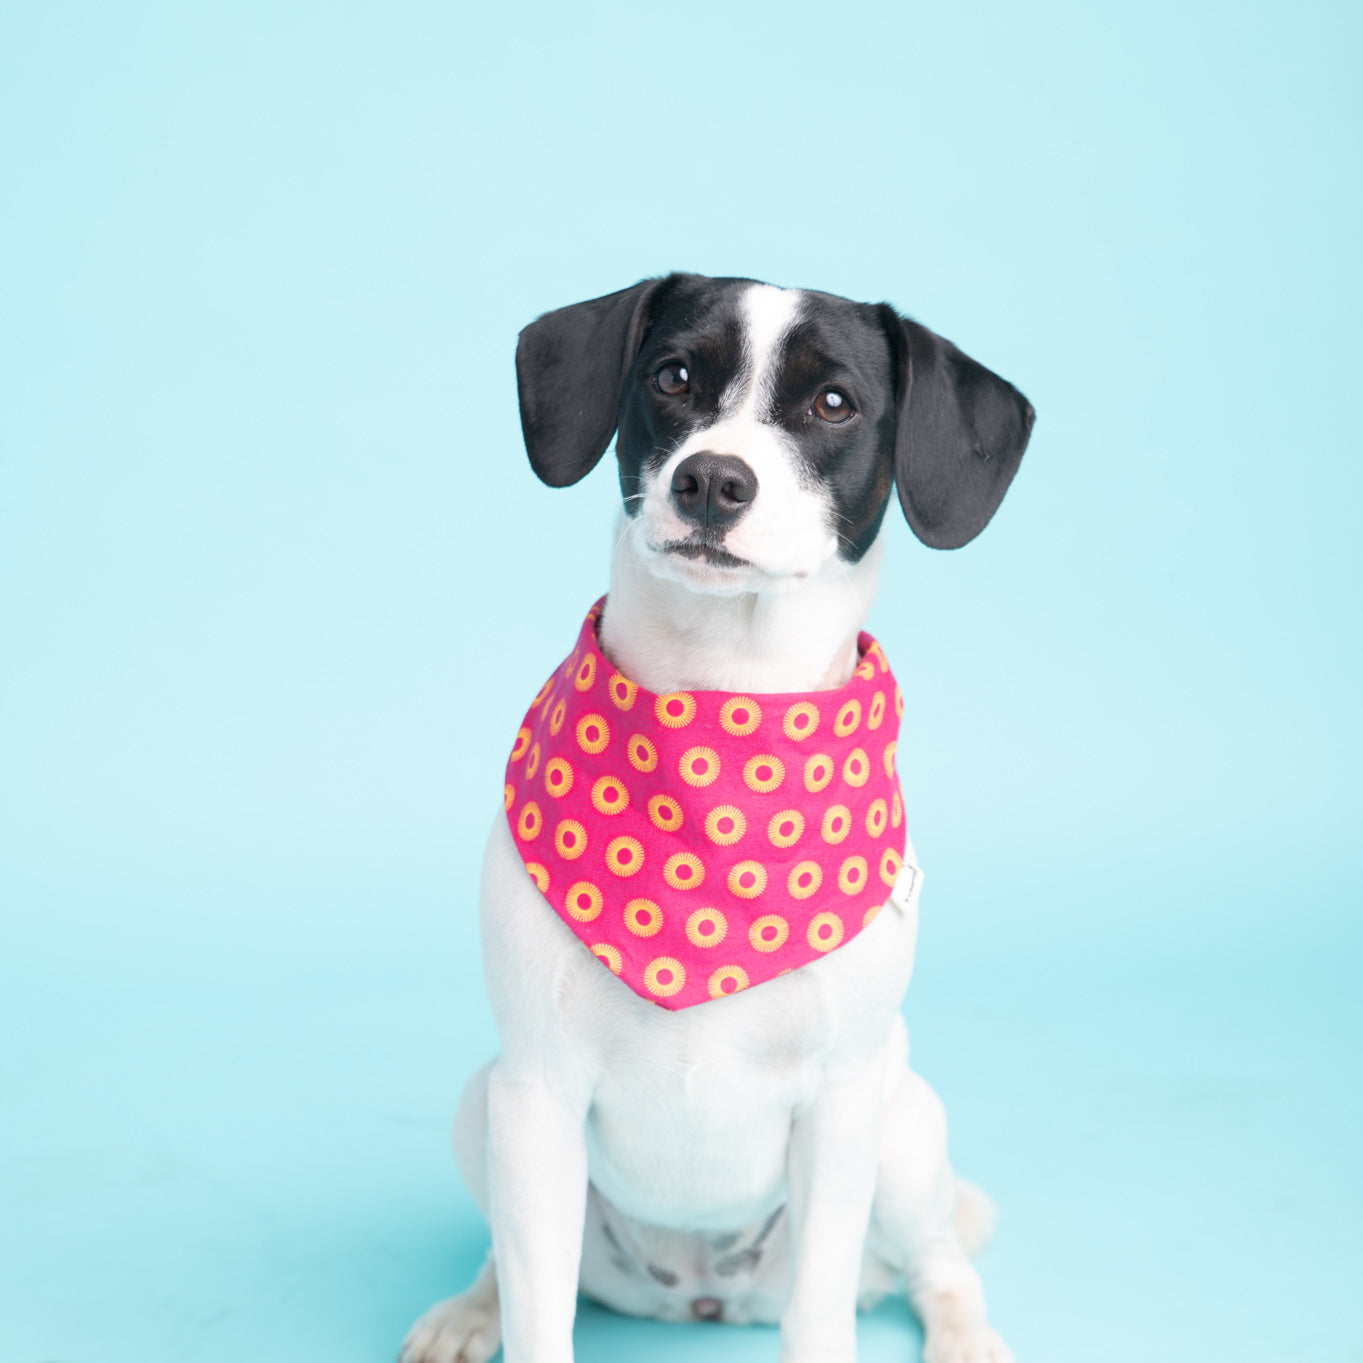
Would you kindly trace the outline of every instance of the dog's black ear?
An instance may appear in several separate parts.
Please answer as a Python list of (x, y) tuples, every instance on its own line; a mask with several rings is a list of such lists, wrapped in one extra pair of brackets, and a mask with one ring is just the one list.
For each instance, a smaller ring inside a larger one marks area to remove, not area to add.
[(1035, 415), (1031, 405), (1017, 389), (926, 328), (882, 304), (880, 311), (895, 363), (897, 422), (894, 455), (895, 480), (903, 512), (918, 538), (933, 548), (952, 549), (965, 545), (985, 528), (1000, 504), (1018, 468), (1027, 445)]
[(521, 331), (516, 350), (516, 369), (523, 434), (532, 469), (550, 487), (565, 487), (577, 483), (595, 467), (609, 445), (616, 428), (625, 379), (638, 354), (648, 322), (648, 304), (661, 281), (650, 278), (624, 290), (546, 313)]

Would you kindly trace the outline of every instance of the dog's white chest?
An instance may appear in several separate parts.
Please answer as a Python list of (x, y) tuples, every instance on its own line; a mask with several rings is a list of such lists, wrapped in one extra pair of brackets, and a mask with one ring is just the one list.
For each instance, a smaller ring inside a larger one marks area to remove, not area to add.
[(766, 985), (741, 1000), (734, 998), (672, 1014), (631, 998), (620, 1001), (632, 1016), (620, 1042), (612, 1047), (588, 1117), (588, 1147), (592, 1183), (624, 1213), (642, 1222), (698, 1230), (730, 1230), (761, 1218), (784, 1201), (787, 1140), (793, 1116), (812, 1099), (838, 1030), (836, 1003), (819, 977), (805, 970)]

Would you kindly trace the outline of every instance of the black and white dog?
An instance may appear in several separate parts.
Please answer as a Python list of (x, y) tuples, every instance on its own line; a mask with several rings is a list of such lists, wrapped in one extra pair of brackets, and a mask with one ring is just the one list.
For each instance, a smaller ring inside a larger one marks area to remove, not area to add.
[[(537, 890), (499, 812), (484, 856), (481, 904), (484, 965), (502, 1050), (465, 1088), (454, 1130), (456, 1155), (469, 1189), (491, 1223), (493, 1250), (473, 1286), (423, 1315), (404, 1342), (403, 1363), (485, 1363), (502, 1345), (508, 1363), (570, 1363), (578, 1291), (622, 1312), (666, 1318), (780, 1323), (782, 1363), (851, 1363), (857, 1308), (902, 1287), (923, 1323), (928, 1363), (1001, 1363), (1011, 1355), (987, 1324), (982, 1287), (969, 1258), (989, 1238), (990, 1202), (951, 1171), (942, 1104), (910, 1066), (901, 1006), (914, 960), (918, 890), (835, 952), (719, 1004), (666, 1012), (641, 999), (585, 951)], [(884, 516), (893, 489), (916, 536), (935, 548), (961, 547), (989, 523), (1020, 463), (1035, 414), (1021, 393), (948, 342), (888, 307), (741, 280), (674, 275), (543, 315), (520, 335), (517, 367), (524, 436), (534, 472), (552, 487), (576, 483), (598, 463), (616, 433), (623, 507), (599, 644), (620, 673), (651, 691), (797, 692), (841, 687), (857, 664), (857, 636), (876, 588)]]

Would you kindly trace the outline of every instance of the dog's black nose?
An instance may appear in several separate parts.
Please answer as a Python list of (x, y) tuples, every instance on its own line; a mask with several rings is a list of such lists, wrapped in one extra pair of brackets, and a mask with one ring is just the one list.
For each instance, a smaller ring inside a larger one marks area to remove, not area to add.
[(751, 468), (738, 457), (702, 451), (687, 457), (676, 467), (671, 480), (672, 501), (679, 515), (702, 526), (731, 524), (745, 512), (759, 490), (757, 480)]

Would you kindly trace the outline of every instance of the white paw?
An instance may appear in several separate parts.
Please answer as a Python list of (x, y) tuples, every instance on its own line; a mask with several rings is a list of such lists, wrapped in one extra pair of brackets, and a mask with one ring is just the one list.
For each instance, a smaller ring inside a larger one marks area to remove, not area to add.
[(923, 1350), (923, 1363), (1013, 1363), (1013, 1355), (1001, 1338), (996, 1332), (984, 1325), (963, 1325), (939, 1326), (928, 1333)]
[(496, 1297), (475, 1289), (437, 1303), (416, 1322), (407, 1335), (399, 1355), (399, 1363), (488, 1363), (500, 1346), (499, 1306)]

